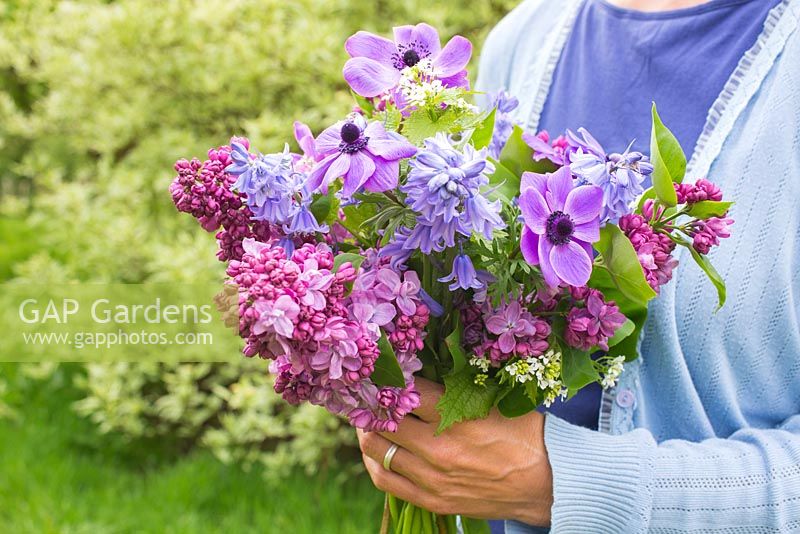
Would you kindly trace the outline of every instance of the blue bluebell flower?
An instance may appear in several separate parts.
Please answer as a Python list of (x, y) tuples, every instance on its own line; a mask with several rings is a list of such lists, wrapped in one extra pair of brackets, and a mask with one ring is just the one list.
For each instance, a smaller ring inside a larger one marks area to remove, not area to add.
[(566, 132), (570, 148), (570, 168), (577, 180), (577, 185), (591, 184), (600, 187), (603, 191), (603, 208), (601, 212), (601, 223), (610, 222), (615, 223), (621, 217), (632, 212), (634, 202), (644, 190), (644, 181), (653, 172), (653, 167), (642, 153), (630, 150), (630, 145), (622, 154), (614, 153), (607, 155), (601, 145), (584, 128), (578, 130), (580, 137), (571, 131)]
[(484, 284), (477, 278), (477, 273), (469, 256), (463, 253), (456, 256), (453, 263), (452, 271), (448, 276), (437, 279), (441, 282), (452, 282), (449, 286), (449, 290), (453, 291), (460, 288), (464, 290), (471, 289), (480, 289)]
[(491, 202), (482, 195), (481, 188), (489, 184), (488, 176), (494, 172), (494, 167), (487, 159), (487, 150), (476, 151), (470, 144), (460, 151), (455, 148), (445, 134), (441, 133), (425, 141), (425, 150), (420, 151), (415, 159), (410, 162), (410, 169), (406, 183), (400, 188), (406, 195), (405, 202), (419, 214), (418, 222), (404, 243), (404, 248), (411, 250), (419, 249), (426, 254), (454, 246), (456, 233), (468, 237), (476, 231), (491, 240), (493, 230), (504, 228), (505, 224), (499, 216), (502, 208), (500, 201)]
[(511, 114), (519, 105), (518, 99), (507, 92), (503, 91), (499, 91), (492, 99), (492, 107), (496, 108), (493, 136), (488, 149), (489, 154), (493, 159), (498, 159), (510, 136), (516, 123)]
[(231, 158), (235, 161), (226, 168), (226, 172), (238, 177), (232, 188), (247, 196), (247, 204), (256, 220), (266, 220), (275, 224), (285, 224), (289, 219), (294, 209), (293, 198), (302, 184), (292, 167), (292, 156), (287, 145), (282, 153), (252, 156), (244, 145), (234, 142), (232, 146)]

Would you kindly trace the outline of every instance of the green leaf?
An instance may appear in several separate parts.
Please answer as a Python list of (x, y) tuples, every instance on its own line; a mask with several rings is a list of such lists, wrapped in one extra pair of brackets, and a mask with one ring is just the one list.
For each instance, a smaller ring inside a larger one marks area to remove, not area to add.
[(628, 318), (615, 332), (613, 336), (608, 340), (608, 344), (609, 348), (614, 346), (618, 344), (633, 333), (636, 327), (635, 323)]
[(332, 207), (332, 198), (328, 195), (318, 195), (312, 202), (310, 206), (310, 211), (318, 223), (324, 223), (327, 219)]
[(672, 183), (681, 183), (684, 177), (686, 168), (686, 157), (680, 145), (674, 135), (662, 122), (658, 114), (655, 103), (653, 103), (652, 110), (651, 151), (650, 159), (654, 167), (652, 175), (653, 186), (660, 201), (667, 206), (675, 206), (677, 202), (677, 196)]
[(338, 271), (344, 263), (350, 262), (357, 271), (361, 264), (366, 258), (362, 255), (354, 253), (341, 253), (336, 255), (334, 259), (333, 271), (334, 273)]
[[(497, 403), (498, 409), (503, 416), (508, 418), (512, 418), (524, 415), (534, 410), (539, 403), (532, 399), (528, 388), (518, 385), (514, 385), (502, 396)], [(527, 384), (533, 384), (534, 394), (538, 391), (532, 381)]]
[(645, 304), (657, 295), (655, 291), (651, 288), (646, 279), (637, 255), (630, 241), (618, 227), (614, 225), (608, 224), (600, 230), (600, 240), (594, 244), (595, 249), (601, 254), (603, 261), (603, 266), (609, 273), (614, 284), (624, 296), (640, 304)]
[[(643, 208), (644, 202), (649, 199), (656, 199), (656, 193), (654, 188), (650, 187), (642, 193), (643, 194), (639, 197), (639, 201), (637, 205), (637, 212), (641, 212)], [(677, 196), (676, 199), (677, 201)]]
[(403, 122), (402, 134), (413, 144), (420, 145), (426, 139), (434, 136), (440, 132), (444, 132), (453, 133), (452, 130), (457, 129), (459, 116), (451, 108), (449, 108), (442, 113), (435, 112), (425, 109), (419, 109), (411, 113)]
[(459, 314), (456, 314), (456, 325), (454, 330), (445, 339), (445, 343), (452, 357), (453, 363), (453, 372), (459, 372), (466, 366), (467, 358), (462, 345), (462, 332), (463, 328), (461, 322)]
[(499, 160), (501, 164), (518, 177), (527, 171), (539, 173), (553, 172), (557, 169), (554, 164), (548, 160), (535, 161), (533, 158), (533, 149), (525, 143), (522, 137), (524, 130), (518, 125), (514, 127), (511, 135), (501, 153)]
[(370, 378), (377, 386), (384, 386), (405, 387), (405, 378), (396, 357), (394, 350), (386, 336), (385, 332), (381, 331), (381, 336), (378, 342), (378, 346), (380, 353), (375, 363), (373, 372)]
[(488, 522), (482, 519), (477, 519), (461, 516), (461, 521), (463, 534), (491, 534), (491, 529)]
[(520, 194), (520, 177), (511, 171), (501, 163), (491, 158), (487, 158), (495, 165), (495, 171), (490, 177), (490, 184), (485, 188), (490, 201), (499, 197), (509, 201)]
[(566, 345), (562, 346), (562, 380), (565, 386), (572, 392), (576, 392), (580, 389), (593, 382), (597, 381), (600, 377), (598, 372), (595, 368), (589, 352), (576, 350)]
[(472, 145), (477, 149), (481, 149), (489, 146), (493, 137), (496, 113), (497, 109), (495, 107), (481, 122), (472, 133), (471, 140)]
[(369, 99), (358, 94), (351, 90), (350, 92), (356, 103), (367, 115), (367, 116), (371, 115), (374, 110), (374, 106), (373, 102)]
[(725, 304), (726, 298), (726, 289), (725, 282), (713, 266), (707, 256), (700, 254), (690, 245), (686, 246), (690, 251), (695, 261), (707, 275), (710, 280), (716, 289), (718, 294), (718, 302), (717, 311)]
[(450, 374), (444, 378), (445, 391), (436, 406), (441, 418), (437, 433), (437, 435), (454, 424), (462, 421), (485, 418), (494, 404), (499, 388), (498, 384), (493, 379), (487, 379), (483, 386), (474, 383), (474, 376), (471, 370), (467, 368), (458, 373)]
[(702, 201), (688, 206), (687, 214), (698, 219), (706, 219), (712, 217), (721, 217), (725, 216), (730, 208), (733, 204), (733, 202), (721, 201)]

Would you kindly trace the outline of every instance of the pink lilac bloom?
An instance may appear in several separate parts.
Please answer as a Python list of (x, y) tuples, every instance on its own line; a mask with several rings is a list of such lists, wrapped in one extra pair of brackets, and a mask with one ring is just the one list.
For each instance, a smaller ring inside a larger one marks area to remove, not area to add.
[(568, 152), (569, 148), (569, 144), (565, 136), (561, 135), (551, 141), (549, 131), (543, 130), (536, 134), (528, 133), (522, 135), (523, 140), (533, 149), (533, 160), (538, 161), (546, 159), (558, 166), (563, 166), (569, 162)]
[(311, 192), (315, 192), (339, 177), (343, 177), (342, 195), (347, 199), (362, 188), (375, 193), (393, 189), (397, 186), (399, 177), (399, 161), (414, 155), (417, 149), (403, 137), (393, 132), (388, 132), (380, 122), (374, 121), (368, 124), (361, 115), (352, 115), (348, 120), (339, 122), (324, 130), (316, 140), (315, 148), (318, 155), (323, 157), (313, 168), (309, 176), (307, 186)]
[(345, 48), (351, 58), (346, 63), (343, 70), (344, 78), (356, 93), (365, 97), (375, 97), (388, 92), (396, 88), (401, 78), (401, 71), (408, 67), (413, 67), (422, 61), (429, 61), (434, 70), (435, 76), (446, 87), (469, 87), (466, 69), (472, 55), (472, 44), (465, 37), (455, 36), (442, 48), (437, 30), (427, 24), (421, 23), (414, 26), (402, 26), (394, 28), (394, 41), (361, 30), (346, 40)]
[(619, 219), (620, 228), (630, 240), (636, 252), (648, 283), (658, 293), (659, 288), (671, 280), (674, 268), (678, 266), (678, 262), (671, 254), (677, 245), (667, 236), (654, 230), (643, 216), (636, 214), (628, 214)]
[(720, 244), (719, 239), (731, 237), (730, 226), (734, 223), (733, 219), (713, 217), (706, 220), (699, 220), (692, 223), (688, 234), (693, 238), (692, 247), (699, 253), (704, 255), (709, 253), (712, 247)]
[[(218, 231), (216, 235), (219, 247), (217, 255), (221, 262), (240, 258), (243, 253), (242, 241), (247, 238), (254, 238), (260, 241), (267, 241), (278, 232), (278, 228), (271, 225), (266, 221), (253, 221), (253, 214), (246, 204), (246, 199), (231, 189), (237, 179), (225, 170), (232, 162), (231, 154), (232, 148), (228, 145), (208, 150), (208, 159), (202, 162), (195, 157), (190, 161), (183, 159), (176, 162), (175, 167), (177, 175), (169, 187), (176, 208), (195, 217), (203, 228), (209, 232)], [(230, 142), (249, 147), (248, 139), (235, 137)]]
[(684, 183), (680, 184), (674, 184), (679, 204), (693, 204), (702, 201), (721, 201), (723, 197), (721, 189), (711, 182), (704, 178), (698, 180), (693, 184)]
[[(551, 333), (551, 325), (543, 319), (532, 314), (517, 300), (513, 300), (509, 303), (505, 303), (495, 309), (487, 306), (484, 310), (482, 320), (484, 330), (482, 342), (472, 350), (479, 357), (489, 359), (492, 365), (496, 367), (513, 356), (528, 357), (534, 357), (542, 355), (548, 348), (549, 344), (547, 340)], [(469, 333), (470, 338), (474, 338), (476, 333)]]
[(415, 299), (418, 297), (421, 285), (417, 273), (410, 270), (405, 272), (402, 279), (398, 273), (391, 269), (383, 268), (377, 272), (377, 282), (374, 288), (374, 292), (377, 297), (386, 300), (395, 300), (399, 310), (406, 315), (414, 315), (416, 308)]
[(619, 310), (614, 301), (605, 301), (602, 294), (597, 290), (589, 289), (585, 298), (583, 307), (577, 306), (571, 308), (567, 316), (567, 323), (564, 335), (566, 341), (570, 346), (583, 350), (589, 350), (595, 347), (599, 347), (604, 350), (609, 350), (608, 341), (620, 326), (625, 323), (626, 318)]
[(591, 275), (593, 256), (591, 244), (599, 240), (600, 213), (602, 209), (603, 191), (598, 187), (592, 185), (574, 186), (570, 168), (566, 166), (551, 174), (543, 175), (527, 172), (523, 174), (519, 202), (524, 223), (520, 246), (523, 255), (530, 264), (540, 266), (546, 284), (553, 287), (563, 284), (578, 286), (585, 285)]
[[(377, 302), (376, 309), (370, 312), (368, 300), (358, 300), (362, 307), (355, 306), (355, 297), (368, 298), (365, 294), (349, 295), (348, 286), (358, 287), (361, 292), (366, 288), (355, 284), (360, 274), (347, 262), (333, 274), (334, 254), (325, 243), (305, 243), (290, 254), (275, 241), (260, 243), (248, 238), (243, 244), (245, 251), (240, 261), (231, 261), (228, 268), (231, 283), (238, 293), (239, 323), (240, 334), (246, 340), (245, 355), (273, 359), (270, 370), (276, 375), (274, 389), (290, 403), (309, 402), (323, 406), (333, 413), (348, 417), (351, 424), (367, 430), (394, 431), (402, 418), (419, 405), (419, 396), (413, 385), (413, 374), (422, 367), (416, 353), (422, 348), (428, 317), (427, 307), (408, 289), (393, 291), (386, 302)], [(371, 378), (379, 352), (377, 344), (382, 325), (397, 352), (406, 383), (404, 387), (381, 387), (372, 382)], [(411, 305), (412, 315), (399, 315), (398, 298)], [(375, 275), (372, 284), (381, 284)]]

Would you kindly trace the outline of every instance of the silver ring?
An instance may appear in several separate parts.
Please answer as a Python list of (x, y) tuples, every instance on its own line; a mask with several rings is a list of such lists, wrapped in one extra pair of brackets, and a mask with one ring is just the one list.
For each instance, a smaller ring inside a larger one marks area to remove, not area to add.
[(392, 471), (391, 466), (392, 460), (399, 448), (397, 444), (392, 443), (385, 455), (383, 459), (383, 467), (388, 471)]

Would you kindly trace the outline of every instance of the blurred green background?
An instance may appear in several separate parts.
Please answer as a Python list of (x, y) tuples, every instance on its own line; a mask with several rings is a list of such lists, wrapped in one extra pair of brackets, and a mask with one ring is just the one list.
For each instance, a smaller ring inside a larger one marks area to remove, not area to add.
[[(447, 38), (457, 33), (470, 37), (478, 47), (493, 24), (516, 4), (516, 0), (369, 0), (75, 0), (3, 0), (0, 4), (0, 280), (4, 282), (213, 282), (222, 279), (223, 266), (216, 261), (213, 236), (202, 232), (191, 217), (177, 214), (167, 192), (175, 159), (203, 155), (208, 147), (224, 144), (231, 134), (245, 134), (263, 152), (278, 151), (291, 136), (293, 120), (304, 120), (317, 132), (349, 111), (352, 104), (341, 75), (346, 37), (360, 29), (389, 35), (394, 25), (430, 22)], [(383, 500), (360, 468), (352, 430), (320, 409), (308, 406), (290, 410), (272, 392), (264, 363), (243, 360), (237, 365), (182, 364), (0, 365), (0, 532), (216, 532), (375, 533)]]

